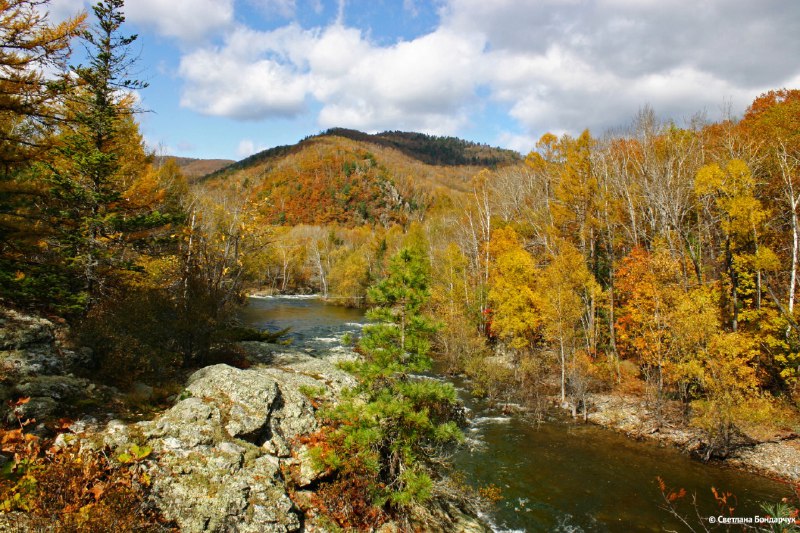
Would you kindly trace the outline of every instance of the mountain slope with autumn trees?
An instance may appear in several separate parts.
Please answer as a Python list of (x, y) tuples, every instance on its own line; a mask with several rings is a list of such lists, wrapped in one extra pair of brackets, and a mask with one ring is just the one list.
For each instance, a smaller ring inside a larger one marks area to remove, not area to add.
[(521, 159), (516, 152), (471, 143), (454, 138), (436, 137), (416, 133), (394, 132), (370, 135), (352, 130), (333, 129), (290, 146), (278, 147), (261, 152), (204, 177), (202, 186), (209, 189), (246, 188), (248, 198), (256, 204), (265, 223), (281, 225), (312, 224), (338, 224), (348, 226), (367, 224), (388, 225), (423, 219), (427, 209), (452, 202), (452, 197), (469, 191), (469, 179), (487, 164), (498, 167), (521, 164)]

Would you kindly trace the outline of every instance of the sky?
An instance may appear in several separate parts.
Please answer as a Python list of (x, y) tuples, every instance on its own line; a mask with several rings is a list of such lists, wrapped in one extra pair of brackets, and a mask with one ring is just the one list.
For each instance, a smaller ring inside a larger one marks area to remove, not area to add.
[[(161, 153), (185, 157), (239, 159), (275, 145), (291, 144), (332, 127), (346, 127), (372, 133), (389, 130), (417, 131), (438, 135), (450, 135), (528, 153), (544, 132), (576, 135), (587, 128), (595, 135), (624, 130), (641, 108), (650, 105), (661, 118), (684, 126), (700, 112), (709, 120), (719, 120), (727, 111), (740, 116), (756, 96), (774, 88), (800, 88), (800, 0), (126, 0), (124, 33), (140, 35), (132, 50), (139, 58), (133, 74), (150, 84), (141, 93), (140, 123), (148, 146)], [(50, 19), (57, 21), (91, 7), (88, 0), (50, 0)]]

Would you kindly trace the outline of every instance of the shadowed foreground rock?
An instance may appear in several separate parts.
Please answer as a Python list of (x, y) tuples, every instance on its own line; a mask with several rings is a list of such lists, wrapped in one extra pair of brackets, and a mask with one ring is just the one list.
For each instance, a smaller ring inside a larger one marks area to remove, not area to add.
[[(88, 349), (74, 351), (66, 348), (59, 338), (59, 328), (49, 320), (41, 317), (23, 314), (13, 310), (0, 307), (0, 417), (13, 424), (17, 420), (35, 419), (40, 422), (48, 418), (62, 415), (68, 412), (71, 405), (82, 399), (90, 398), (103, 400), (109, 398), (108, 388), (97, 386), (86, 379), (73, 376), (70, 372), (82, 365), (92, 356)], [(22, 397), (29, 398), (28, 402), (11, 409), (7, 402)]]

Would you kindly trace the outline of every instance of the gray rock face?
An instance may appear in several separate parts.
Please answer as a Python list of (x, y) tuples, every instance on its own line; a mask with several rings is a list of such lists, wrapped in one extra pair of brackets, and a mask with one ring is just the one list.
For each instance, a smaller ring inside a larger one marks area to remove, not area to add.
[[(128, 449), (134, 444), (151, 446), (153, 452), (149, 460), (155, 502), (166, 518), (177, 522), (183, 532), (287, 532), (300, 530), (302, 512), (295, 507), (287, 492), (287, 473), (292, 472), (309, 484), (317, 475), (297, 437), (317, 430), (314, 405), (302, 391), (311, 389), (331, 395), (337, 395), (345, 384), (353, 383), (353, 378), (327, 361), (296, 352), (269, 353), (270, 365), (241, 370), (223, 364), (202, 368), (189, 378), (182, 400), (154, 420), (127, 426), (120, 422), (110, 422), (103, 431), (100, 444), (110, 446), (120, 452)], [(251, 350), (267, 350), (262, 347), (250, 346)]]
[(64, 369), (64, 360), (58, 356), (54, 343), (53, 324), (48, 320), (42, 318), (25, 315), (9, 309), (0, 309), (0, 367), (8, 379), (19, 380), (32, 375), (61, 373)]
[[(66, 374), (76, 363), (86, 357), (85, 351), (77, 353), (63, 348), (56, 338), (56, 326), (48, 320), (38, 317), (25, 315), (12, 310), (0, 308), (0, 416), (12, 422), (17, 418), (40, 420), (63, 413), (77, 398), (95, 396), (98, 392), (89, 381)], [(29, 402), (12, 410), (6, 408), (7, 400), (29, 397)]]

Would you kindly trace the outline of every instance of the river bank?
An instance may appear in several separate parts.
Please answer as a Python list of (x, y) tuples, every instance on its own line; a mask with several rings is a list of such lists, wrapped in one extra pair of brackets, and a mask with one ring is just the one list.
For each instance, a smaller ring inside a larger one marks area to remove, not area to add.
[[(708, 444), (707, 438), (703, 431), (687, 424), (677, 403), (667, 404), (664, 410), (664, 422), (657, 426), (655, 414), (641, 397), (618, 394), (591, 394), (586, 397), (589, 407), (588, 422), (621, 432), (633, 439), (653, 441), (665, 446), (672, 446), (694, 457), (701, 457)], [(714, 459), (715, 463), (744, 470), (786, 483), (800, 483), (800, 441), (797, 434), (788, 432), (774, 433), (769, 439), (759, 440), (743, 435), (739, 436), (731, 453), (727, 457)]]

